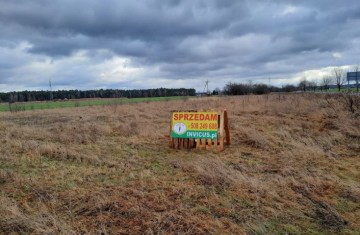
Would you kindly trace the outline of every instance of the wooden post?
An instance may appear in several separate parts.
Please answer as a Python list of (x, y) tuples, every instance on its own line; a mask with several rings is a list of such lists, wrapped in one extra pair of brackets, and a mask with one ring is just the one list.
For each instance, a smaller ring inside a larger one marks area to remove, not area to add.
[(184, 144), (184, 139), (183, 138), (179, 138), (179, 149), (182, 149)]
[(172, 131), (172, 123), (173, 125), (172, 120), (172, 118), (173, 112), (171, 112), (170, 120), (170, 124), (169, 139), (169, 144), (170, 148), (174, 148), (174, 144), (173, 139), (171, 135)]
[(222, 111), (220, 115), (220, 121), (219, 134), (218, 138), (219, 142), (219, 148), (218, 146), (219, 151), (223, 151), (224, 149), (224, 111)]
[(206, 140), (207, 142), (206, 149), (211, 149), (212, 147), (212, 139), (208, 139)]
[(226, 137), (226, 145), (230, 145), (230, 133), (229, 129), (228, 118), (227, 112), (228, 111), (224, 110), (224, 126)]
[(196, 149), (200, 149), (201, 148), (201, 144), (200, 139), (195, 139), (196, 143)]
[(206, 149), (206, 144), (207, 140), (205, 139), (201, 139), (201, 144), (202, 142), (201, 149)]

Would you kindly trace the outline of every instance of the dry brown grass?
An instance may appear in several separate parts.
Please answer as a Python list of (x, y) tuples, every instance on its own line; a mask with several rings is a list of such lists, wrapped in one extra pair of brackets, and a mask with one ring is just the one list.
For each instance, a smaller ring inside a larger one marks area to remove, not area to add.
[[(146, 103), (11, 113), (0, 113), (0, 233), (27, 234), (333, 234), (360, 234), (360, 108), (355, 101), (350, 104), (347, 96), (306, 94), (277, 94), (275, 95), (231, 97), (215, 97), (151, 103)], [(175, 110), (212, 109), (227, 109), (229, 113), (232, 145), (220, 153), (193, 150), (189, 151), (172, 150), (167, 147), (170, 111)]]

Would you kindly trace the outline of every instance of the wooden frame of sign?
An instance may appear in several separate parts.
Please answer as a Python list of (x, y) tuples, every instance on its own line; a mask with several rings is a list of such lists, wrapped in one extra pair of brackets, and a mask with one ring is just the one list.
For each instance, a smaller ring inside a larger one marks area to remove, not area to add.
[[(173, 138), (171, 132), (172, 134), (172, 128), (173, 124), (171, 119), (173, 112), (179, 112), (177, 111), (172, 111), (170, 119), (171, 120), (170, 124), (169, 147), (176, 149), (192, 149), (192, 148), (209, 150), (224, 151), (224, 145), (230, 145), (230, 135), (228, 119), (228, 115), (226, 110), (218, 112), (218, 126), (217, 139), (204, 139), (198, 138), (200, 139), (186, 138)], [(199, 112), (192, 110), (190, 111), (180, 111), (183, 112)]]

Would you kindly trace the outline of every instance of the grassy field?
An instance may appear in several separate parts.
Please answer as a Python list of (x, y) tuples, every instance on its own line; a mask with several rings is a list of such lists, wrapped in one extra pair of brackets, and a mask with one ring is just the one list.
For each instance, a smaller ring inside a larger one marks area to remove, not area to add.
[[(342, 88), (341, 87), (340, 92), (345, 93), (351, 92), (353, 93), (357, 92), (357, 89), (355, 88)], [(316, 90), (316, 92), (330, 92), (334, 93), (335, 91), (335, 93), (339, 92), (338, 88), (331, 88), (327, 90)]]
[(163, 97), (141, 98), (132, 98), (130, 99), (126, 98), (102, 99), (80, 99), (63, 101), (59, 101), (29, 102), (20, 102), (11, 104), (5, 103), (0, 103), (0, 112), (7, 111), (17, 111), (34, 110), (55, 109), (62, 108), (81, 107), (88, 106), (111, 105), (116, 105), (128, 103), (146, 102), (161, 101), (166, 101), (182, 99), (186, 99), (188, 97), (180, 96), (174, 96), (172, 97)]
[[(0, 113), (0, 233), (7, 234), (360, 234), (360, 102), (359, 97), (327, 94), (305, 94), (282, 94), (259, 96), (215, 97), (144, 103), (132, 103), (116, 105)], [(232, 144), (222, 152), (176, 150), (167, 148), (170, 110), (191, 110), (195, 109), (228, 109)]]

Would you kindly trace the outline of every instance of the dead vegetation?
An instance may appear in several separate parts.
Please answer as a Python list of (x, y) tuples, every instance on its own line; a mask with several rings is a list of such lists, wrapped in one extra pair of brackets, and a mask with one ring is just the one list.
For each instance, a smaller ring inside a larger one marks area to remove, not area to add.
[[(128, 104), (56, 110), (0, 113), (0, 233), (11, 234), (360, 234), (360, 114), (359, 97), (343, 95), (301, 94), (274, 94), (261, 96), (215, 97), (151, 103)], [(232, 145), (220, 153), (204, 151), (177, 151), (167, 147), (170, 110), (224, 109), (229, 112)]]

